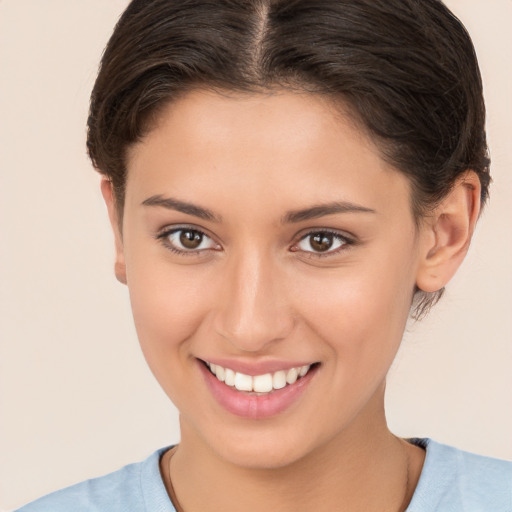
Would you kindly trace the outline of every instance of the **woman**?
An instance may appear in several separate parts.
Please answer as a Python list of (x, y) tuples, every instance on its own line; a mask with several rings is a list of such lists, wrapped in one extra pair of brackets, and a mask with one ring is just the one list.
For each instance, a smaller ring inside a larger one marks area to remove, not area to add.
[(512, 464), (467, 454), (428, 440), (402, 440), (388, 430), (384, 410), (385, 378), (401, 341), (408, 316), (422, 317), (435, 302), (465, 257), (490, 182), (480, 76), (470, 38), (455, 17), (438, 1), (328, 1), (180, 2), (135, 0), (127, 8), (107, 46), (91, 100), (88, 148), (95, 167), (103, 174), (102, 189), (116, 241), (116, 278), (128, 285), (138, 336), (147, 361), (159, 383), (180, 411), (181, 440), (178, 446), (159, 451), (145, 462), (44, 498), (20, 510), (316, 510), (511, 510)]

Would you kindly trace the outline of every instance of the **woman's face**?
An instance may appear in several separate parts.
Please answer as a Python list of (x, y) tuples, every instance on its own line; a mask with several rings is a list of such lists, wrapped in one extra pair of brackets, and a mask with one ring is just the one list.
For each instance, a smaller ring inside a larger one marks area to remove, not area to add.
[(385, 428), (383, 408), (384, 379), (402, 338), (419, 266), (418, 233), (411, 214), (408, 180), (380, 158), (373, 144), (328, 102), (313, 95), (284, 92), (267, 95), (241, 95), (194, 91), (168, 107), (153, 130), (129, 152), (122, 244), (118, 248), (118, 264), (125, 269), (137, 331), (143, 351), (157, 380), (180, 411), (183, 440), (203, 444), (227, 460), (243, 466), (270, 467), (283, 466), (344, 439), (356, 440)]

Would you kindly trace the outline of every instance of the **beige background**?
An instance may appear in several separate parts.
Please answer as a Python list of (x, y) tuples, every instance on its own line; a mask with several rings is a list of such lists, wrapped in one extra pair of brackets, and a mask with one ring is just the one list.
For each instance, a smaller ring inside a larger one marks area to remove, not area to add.
[[(0, 0), (0, 453), (0, 509), (10, 509), (51, 490), (118, 468), (178, 439), (177, 414), (147, 370), (139, 350), (131, 320), (126, 290), (114, 280), (112, 271), (113, 249), (105, 212), (98, 190), (99, 181), (86, 158), (84, 145), (88, 98), (100, 54), (126, 0)], [(466, 24), (475, 41), (484, 76), (487, 97), (494, 180), (491, 202), (482, 219), (470, 255), (441, 303), (427, 320), (410, 328), (389, 379), (388, 406), (390, 426), (403, 436), (429, 436), (465, 449), (512, 459), (512, 151), (509, 143), (512, 130), (512, 31), (512, 2), (508, 0), (451, 0), (447, 2)]]

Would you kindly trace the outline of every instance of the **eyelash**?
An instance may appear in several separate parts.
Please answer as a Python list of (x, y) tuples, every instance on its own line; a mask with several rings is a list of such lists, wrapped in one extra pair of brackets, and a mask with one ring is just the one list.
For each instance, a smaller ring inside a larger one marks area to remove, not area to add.
[(213, 241), (211, 237), (207, 235), (204, 231), (190, 226), (179, 226), (168, 229), (167, 227), (156, 235), (156, 239), (160, 241), (164, 246), (166, 248), (172, 252), (179, 255), (192, 256), (198, 256), (202, 252), (206, 250), (217, 250), (215, 249), (196, 249), (182, 250), (177, 248), (173, 245), (169, 239), (171, 235), (182, 232), (189, 232), (196, 233)]
[[(293, 252), (302, 252), (296, 248), (298, 244), (310, 237), (320, 234), (332, 236), (336, 241), (341, 242), (342, 245), (334, 250), (328, 250), (324, 252), (306, 251), (302, 251), (307, 258), (323, 258), (335, 255), (348, 249), (356, 244), (356, 240), (353, 239), (336, 231), (325, 229), (317, 229), (309, 231), (301, 236), (298, 241), (293, 244), (290, 250)], [(176, 254), (190, 256), (197, 256), (202, 252), (208, 250), (218, 250), (216, 249), (198, 249), (182, 250), (177, 248), (169, 241), (169, 237), (174, 234), (187, 231), (196, 233), (213, 241), (204, 231), (193, 227), (185, 226), (180, 226), (169, 229), (165, 229), (156, 235), (156, 239), (160, 241), (166, 248)]]
[(332, 236), (332, 237), (343, 245), (333, 250), (329, 250), (322, 252), (306, 251), (302, 251), (307, 258), (322, 258), (331, 257), (347, 250), (356, 244), (356, 240), (340, 233), (339, 232), (327, 229), (314, 229), (316, 230), (311, 230), (301, 236), (298, 241), (294, 243), (291, 250), (298, 253), (301, 249), (294, 249), (301, 242), (309, 237), (320, 234)]

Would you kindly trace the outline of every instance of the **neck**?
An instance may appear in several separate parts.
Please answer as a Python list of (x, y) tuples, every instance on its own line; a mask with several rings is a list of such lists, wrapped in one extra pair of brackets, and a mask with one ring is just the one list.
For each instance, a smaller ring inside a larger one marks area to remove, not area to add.
[(359, 421), (335, 438), (296, 461), (283, 467), (271, 468), (247, 468), (234, 465), (222, 458), (196, 436), (194, 430), (182, 424), (182, 441), (170, 461), (170, 475), (177, 497), (184, 512), (192, 512), (210, 510), (222, 510), (227, 512), (273, 510), (283, 511), (314, 510), (318, 512), (331, 512), (337, 510), (356, 512), (362, 511), (399, 512), (404, 510), (410, 500), (421, 469), (421, 464), (412, 447), (389, 433), (383, 413), (380, 418), (367, 422), (363, 428)]

